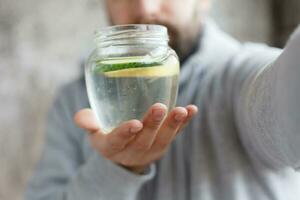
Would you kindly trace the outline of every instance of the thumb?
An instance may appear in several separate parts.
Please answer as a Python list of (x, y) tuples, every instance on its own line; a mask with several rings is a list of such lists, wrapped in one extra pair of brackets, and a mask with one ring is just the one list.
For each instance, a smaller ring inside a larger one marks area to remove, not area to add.
[(100, 130), (100, 128), (98, 124), (95, 116), (94, 115), (93, 111), (90, 109), (86, 108), (80, 110), (75, 114), (73, 119), (75, 123), (78, 127), (82, 128), (91, 133), (99, 132)]

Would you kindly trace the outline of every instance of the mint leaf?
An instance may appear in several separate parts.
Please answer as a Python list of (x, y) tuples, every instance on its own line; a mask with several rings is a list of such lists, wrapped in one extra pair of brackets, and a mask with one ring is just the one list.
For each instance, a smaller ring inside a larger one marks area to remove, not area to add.
[(157, 62), (149, 63), (136, 62), (126, 63), (107, 64), (104, 64), (100, 62), (97, 62), (96, 65), (97, 65), (94, 71), (97, 73), (100, 73), (113, 71), (132, 68), (137, 68), (150, 67), (162, 65), (162, 64)]

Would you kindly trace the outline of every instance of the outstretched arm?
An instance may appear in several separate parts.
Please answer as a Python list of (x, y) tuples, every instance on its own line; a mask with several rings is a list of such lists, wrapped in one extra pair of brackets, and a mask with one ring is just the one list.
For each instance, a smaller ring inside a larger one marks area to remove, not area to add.
[(238, 94), (235, 107), (236, 117), (242, 140), (248, 151), (253, 156), (265, 163), (270, 167), (278, 169), (286, 167), (291, 167), (295, 169), (300, 168), (300, 26), (294, 33), (288, 42), (281, 55), (275, 61), (255, 72), (244, 81), (241, 91)]

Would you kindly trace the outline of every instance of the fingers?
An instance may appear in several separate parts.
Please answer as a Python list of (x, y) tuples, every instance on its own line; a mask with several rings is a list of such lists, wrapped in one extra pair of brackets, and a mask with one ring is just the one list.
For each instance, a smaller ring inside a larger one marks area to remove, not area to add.
[(121, 151), (125, 148), (129, 141), (130, 141), (135, 137), (137, 133), (143, 129), (143, 124), (138, 120), (131, 120), (126, 122), (125, 122), (116, 128), (110, 133), (104, 136), (103, 140), (102, 149), (106, 155), (110, 156), (115, 154)]
[(96, 119), (94, 115), (94, 114), (91, 109), (83, 109), (79, 111), (74, 115), (74, 121), (79, 127), (84, 129), (91, 133), (94, 133), (100, 131), (100, 127), (99, 127)]
[(164, 104), (157, 103), (150, 108), (146, 114), (142, 123), (138, 120), (131, 120), (123, 123), (112, 131), (110, 134), (103, 134), (91, 109), (83, 109), (76, 113), (74, 117), (74, 120), (77, 125), (91, 133), (90, 138), (92, 145), (108, 158), (126, 149), (127, 150), (138, 152), (145, 152), (150, 149), (154, 150), (164, 150), (172, 141), (177, 133), (186, 126), (197, 113), (199, 109), (193, 105), (189, 105), (185, 107), (178, 107), (172, 110), (166, 118), (167, 108)]
[(142, 150), (142, 151), (150, 149), (161, 124), (167, 112), (167, 107), (164, 105), (160, 103), (156, 103), (149, 109), (144, 118), (143, 123), (143, 130), (141, 133), (137, 135), (135, 140), (130, 144), (130, 148), (133, 148), (137, 150)]
[(185, 107), (188, 112), (188, 114), (186, 118), (181, 125), (177, 133), (179, 133), (193, 118), (198, 112), (198, 107), (194, 105), (189, 105)]
[(102, 154), (109, 156), (118, 152), (121, 151), (132, 138), (136, 134), (143, 128), (143, 124), (138, 120), (134, 120), (128, 121), (123, 123), (112, 131), (111, 133), (107, 134), (102, 133), (95, 117), (91, 109), (83, 109), (79, 111), (74, 115), (74, 120), (77, 125), (90, 133), (89, 137), (91, 141), (93, 147), (100, 149)]
[(182, 107), (176, 107), (171, 111), (163, 123), (158, 133), (152, 146), (152, 149), (159, 149), (159, 150), (163, 149), (170, 144), (176, 134), (178, 130), (181, 126), (183, 122), (186, 118), (188, 116), (188, 112), (186, 108)]

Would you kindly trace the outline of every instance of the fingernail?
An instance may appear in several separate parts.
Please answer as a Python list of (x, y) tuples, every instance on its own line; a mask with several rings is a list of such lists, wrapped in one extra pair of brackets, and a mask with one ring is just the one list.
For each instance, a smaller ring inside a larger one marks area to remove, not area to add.
[(158, 121), (159, 121), (160, 119), (161, 121), (164, 116), (164, 111), (162, 110), (156, 109), (158, 110), (154, 110), (153, 113), (153, 118)]
[(140, 131), (142, 128), (143, 127), (134, 127), (130, 128), (130, 130), (131, 133), (136, 133)]
[(174, 118), (177, 122), (181, 122), (184, 118), (185, 117), (181, 114), (177, 114), (177, 116), (176, 114)]

